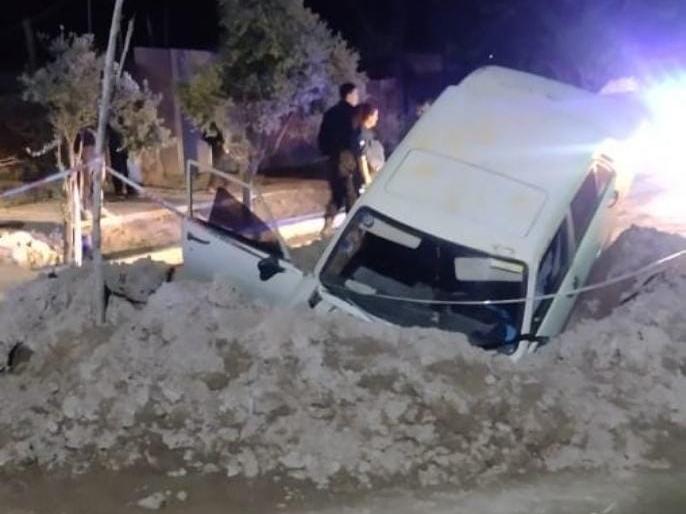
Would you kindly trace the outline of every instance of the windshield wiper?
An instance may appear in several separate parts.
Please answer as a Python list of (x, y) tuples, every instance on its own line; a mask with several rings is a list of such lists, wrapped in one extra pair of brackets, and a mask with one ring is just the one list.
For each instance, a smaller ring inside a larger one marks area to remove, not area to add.
[[(330, 285), (320, 279), (320, 283), (326, 292), (336, 297), (353, 307), (360, 308), (354, 301), (350, 299), (347, 293), (348, 289), (344, 286)], [(316, 295), (321, 299), (318, 290)]]

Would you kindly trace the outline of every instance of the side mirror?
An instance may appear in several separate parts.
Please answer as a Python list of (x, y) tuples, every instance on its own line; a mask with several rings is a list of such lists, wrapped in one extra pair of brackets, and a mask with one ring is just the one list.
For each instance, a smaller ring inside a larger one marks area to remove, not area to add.
[(286, 270), (279, 263), (278, 259), (275, 256), (271, 255), (267, 257), (260, 260), (257, 265), (259, 272), (259, 276), (261, 281), (266, 281), (272, 278), (276, 274), (284, 272)]

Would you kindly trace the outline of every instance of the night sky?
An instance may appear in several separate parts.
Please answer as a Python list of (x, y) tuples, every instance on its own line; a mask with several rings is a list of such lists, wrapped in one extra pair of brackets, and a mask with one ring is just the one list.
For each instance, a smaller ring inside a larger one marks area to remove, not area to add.
[[(361, 52), (364, 66), (373, 76), (393, 75), (398, 56), (405, 52), (438, 52), (454, 66), (458, 75), (483, 64), (494, 63), (526, 69), (540, 56), (550, 54), (548, 62), (554, 62), (560, 50), (550, 43), (556, 36), (555, 22), (567, 29), (582, 21), (585, 15), (584, 6), (607, 6), (599, 19), (613, 30), (613, 38), (626, 39), (626, 45), (643, 58), (648, 54), (683, 61), (686, 51), (686, 2), (680, 0), (305, 0), (305, 4), (317, 12)], [(127, 16), (136, 14), (134, 45), (213, 49), (218, 39), (216, 0), (127, 0), (124, 5)], [(55, 34), (63, 24), (68, 31), (85, 32), (88, 28), (88, 0), (13, 0), (4, 2), (0, 23), (0, 68), (7, 72), (21, 70), (27, 60), (21, 19), (29, 17), (36, 32)], [(113, 0), (89, 0), (92, 7), (92, 26), (101, 47), (106, 41)], [(592, 48), (595, 43), (602, 49), (603, 41), (595, 41), (583, 32), (576, 34), (567, 30), (563, 37), (578, 38), (578, 43)], [(541, 6), (556, 16), (552, 26), (542, 27), (540, 18)], [(545, 74), (547, 69), (533, 70)]]
[[(377, 34), (393, 29), (394, 17), (388, 14), (398, 12), (398, 5), (402, 6), (408, 21), (402, 43), (404, 49), (410, 51), (432, 51), (440, 47), (441, 34), (458, 32), (466, 35), (469, 26), (480, 23), (472, 7), (480, 1), (449, 0), (305, 0), (305, 4), (323, 16), (330, 26), (341, 33), (356, 47), (363, 47), (365, 38), (372, 32)], [(125, 5), (126, 14), (137, 14), (134, 44), (141, 45), (195, 48), (213, 48), (218, 37), (216, 6), (215, 0), (126, 0)], [(20, 0), (4, 6), (0, 26), (0, 50), (2, 68), (21, 67), (25, 58), (25, 52), (21, 19), (30, 17), (36, 32), (55, 33), (61, 24), (68, 30), (83, 32), (88, 30), (88, 0)], [(92, 25), (101, 44), (105, 43), (113, 0), (90, 0), (92, 12)]]

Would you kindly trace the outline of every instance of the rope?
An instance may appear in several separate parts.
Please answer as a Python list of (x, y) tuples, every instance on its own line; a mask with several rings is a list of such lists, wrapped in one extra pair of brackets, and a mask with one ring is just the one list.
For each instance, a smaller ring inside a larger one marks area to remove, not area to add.
[(122, 174), (109, 167), (105, 167), (106, 172), (117, 178), (140, 193), (169, 210), (181, 218), (185, 218), (186, 214), (184, 213), (175, 206), (162, 198), (150, 192), (143, 187)]
[(352, 293), (360, 296), (400, 302), (430, 305), (454, 305), (473, 306), (513, 304), (552, 299), (562, 295), (571, 296), (605, 288), (646, 274), (657, 269), (661, 268), (686, 255), (686, 249), (684, 249), (652, 262), (634, 271), (622, 274), (597, 283), (574, 289), (555, 293), (510, 299), (492, 300), (466, 300), (462, 301), (454, 300), (436, 300), (405, 297), (373, 293), (361, 293), (349, 287), (325, 284), (326, 289), (335, 289)]
[[(374, 293), (363, 293), (348, 287), (328, 284), (326, 289), (335, 289), (366, 297), (408, 303), (431, 305), (460, 305), (467, 306), (504, 305), (547, 300), (556, 298), (561, 295), (573, 296), (592, 291), (601, 289), (642, 276), (672, 263), (678, 259), (686, 256), (686, 249), (684, 249), (652, 262), (634, 271), (618, 275), (597, 283), (570, 290), (555, 293), (510, 299), (488, 300), (436, 300), (405, 297)], [(178, 208), (160, 197), (150, 192), (127, 177), (109, 167), (104, 167), (107, 172), (182, 218), (187, 217)], [(78, 170), (70, 169), (31, 183), (0, 193), (0, 200), (19, 195), (36, 188), (55, 181), (64, 179)], [(99, 163), (99, 159), (95, 159), (88, 164)]]
[(37, 181), (14, 188), (8, 190), (0, 193), (0, 200), (2, 200), (25, 193), (33, 189), (46, 185), (46, 184), (66, 178), (78, 170), (71, 169), (63, 172), (57, 173), (44, 178)]
[[(79, 169), (70, 169), (49, 176), (34, 182), (10, 189), (0, 193), (0, 201), (23, 194), (34, 189), (45, 185), (68, 177), (74, 173), (79, 171)], [(158, 203), (178, 216), (184, 218), (185, 214), (172, 204), (160, 197), (148, 191), (144, 188), (127, 177), (106, 166), (106, 171), (120, 180), (138, 191), (145, 196)], [(96, 170), (102, 165), (102, 159), (95, 158), (84, 165), (83, 169), (91, 169)]]

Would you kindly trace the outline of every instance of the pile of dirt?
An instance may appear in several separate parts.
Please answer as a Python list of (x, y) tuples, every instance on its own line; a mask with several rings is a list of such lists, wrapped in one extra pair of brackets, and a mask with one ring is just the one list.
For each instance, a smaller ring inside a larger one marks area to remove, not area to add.
[[(143, 461), (166, 470), (178, 469), (246, 478), (273, 476), (310, 481), (323, 488), (342, 483), (365, 486), (405, 480), (427, 486), (448, 483), (464, 487), (477, 481), (554, 470), (600, 469), (615, 472), (633, 468), (670, 466), (680, 458), (678, 450), (664, 441), (682, 438), (686, 419), (686, 313), (682, 307), (686, 288), (686, 272), (676, 267), (650, 283), (641, 294), (601, 320), (586, 320), (519, 364), (473, 347), (459, 334), (365, 323), (342, 315), (318, 318), (310, 310), (281, 311), (253, 305), (227, 283), (166, 282), (167, 269), (149, 262), (114, 269), (107, 275), (111, 290), (106, 327), (92, 327), (92, 290), (88, 271), (68, 270), (53, 279), (40, 280), (14, 292), (0, 306), (0, 349), (8, 355), (19, 345), (26, 346), (28, 359), (0, 374), (0, 466), (10, 469), (31, 464), (79, 471), (94, 465), (118, 470)], [(659, 235), (652, 250), (661, 252)]]
[(29, 269), (36, 269), (59, 264), (62, 259), (61, 234), (57, 231), (50, 235), (43, 234), (37, 231), (13, 230), (0, 230), (0, 263), (13, 263)]

